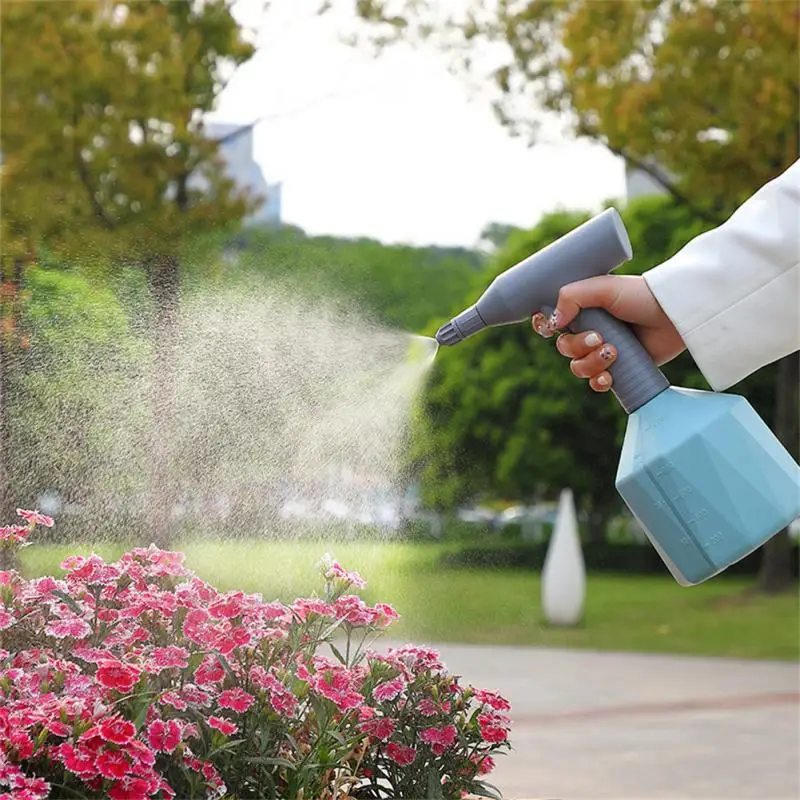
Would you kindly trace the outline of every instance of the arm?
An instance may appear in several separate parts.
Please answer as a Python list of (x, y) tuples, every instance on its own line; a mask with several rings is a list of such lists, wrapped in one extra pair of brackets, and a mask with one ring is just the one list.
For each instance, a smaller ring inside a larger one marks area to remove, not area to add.
[(671, 259), (645, 273), (644, 278), (661, 307), (674, 325), (701, 371), (715, 390), (724, 390), (760, 368), (800, 348), (800, 164), (800, 160), (778, 177), (766, 184), (740, 207), (725, 223), (691, 241)]

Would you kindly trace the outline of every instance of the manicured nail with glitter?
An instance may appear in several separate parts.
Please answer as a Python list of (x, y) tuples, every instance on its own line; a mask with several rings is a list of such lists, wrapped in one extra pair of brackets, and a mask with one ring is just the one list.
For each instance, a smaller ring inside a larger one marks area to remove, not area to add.
[(553, 329), (558, 329), (561, 327), (562, 315), (560, 311), (556, 308), (551, 315), (548, 321), (548, 325)]
[(613, 355), (612, 350), (607, 345), (603, 347), (599, 351), (602, 358), (607, 361), (612, 359)]
[(609, 379), (605, 375), (601, 375), (597, 378), (597, 382), (599, 385), (604, 387), (609, 385)]
[(548, 326), (543, 314), (536, 314), (533, 318), (533, 326), (536, 333), (544, 337), (549, 337), (552, 333)]

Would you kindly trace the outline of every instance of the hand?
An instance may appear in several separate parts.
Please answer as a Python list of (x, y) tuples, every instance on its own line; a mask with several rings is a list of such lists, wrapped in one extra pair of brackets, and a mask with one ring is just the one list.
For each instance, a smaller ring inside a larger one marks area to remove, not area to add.
[[(685, 350), (685, 345), (678, 332), (653, 295), (642, 276), (605, 275), (568, 284), (561, 289), (554, 314), (548, 319), (541, 313), (532, 316), (533, 330), (548, 339), (557, 331), (566, 327), (583, 308), (603, 308), (618, 319), (629, 323), (640, 342), (659, 366), (673, 359)], [(563, 333), (557, 338), (556, 347), (561, 354), (571, 359), (570, 369), (578, 378), (588, 378), (591, 388), (599, 392), (608, 391), (612, 385), (612, 377), (607, 370), (618, 354), (612, 343), (604, 343), (598, 332), (586, 331), (579, 334)]]

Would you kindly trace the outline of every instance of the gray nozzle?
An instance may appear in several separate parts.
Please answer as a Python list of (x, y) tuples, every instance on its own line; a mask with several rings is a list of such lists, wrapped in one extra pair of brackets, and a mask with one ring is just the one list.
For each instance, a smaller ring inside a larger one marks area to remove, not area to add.
[(436, 335), (436, 340), (440, 346), (451, 346), (471, 336), (486, 327), (486, 324), (479, 314), (477, 307), (473, 305), (440, 327)]

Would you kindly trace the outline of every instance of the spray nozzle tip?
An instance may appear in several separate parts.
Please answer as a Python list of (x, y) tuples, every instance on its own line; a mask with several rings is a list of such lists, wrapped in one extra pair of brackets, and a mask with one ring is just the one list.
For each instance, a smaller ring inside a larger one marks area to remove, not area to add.
[(437, 342), (442, 346), (450, 346), (462, 341), (486, 327), (486, 325), (475, 305), (463, 311), (440, 328), (436, 335)]
[(436, 340), (440, 346), (451, 346), (463, 340), (464, 337), (462, 336), (451, 320), (440, 327), (435, 336)]

